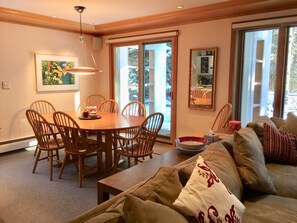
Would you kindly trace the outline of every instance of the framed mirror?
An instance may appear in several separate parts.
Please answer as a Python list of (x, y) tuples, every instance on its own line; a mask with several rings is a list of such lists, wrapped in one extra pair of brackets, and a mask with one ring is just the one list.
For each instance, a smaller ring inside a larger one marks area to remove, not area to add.
[(191, 109), (212, 110), (213, 112), (215, 105), (215, 93), (216, 71), (217, 48), (208, 48), (204, 49), (190, 49), (190, 62), (189, 95), (189, 108)]

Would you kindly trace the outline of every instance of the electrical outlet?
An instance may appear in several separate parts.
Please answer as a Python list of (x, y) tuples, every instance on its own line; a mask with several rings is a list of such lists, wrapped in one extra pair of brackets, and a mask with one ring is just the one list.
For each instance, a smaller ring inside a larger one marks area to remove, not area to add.
[(3, 81), (2, 84), (2, 89), (7, 90), (11, 88), (11, 83), (8, 81)]

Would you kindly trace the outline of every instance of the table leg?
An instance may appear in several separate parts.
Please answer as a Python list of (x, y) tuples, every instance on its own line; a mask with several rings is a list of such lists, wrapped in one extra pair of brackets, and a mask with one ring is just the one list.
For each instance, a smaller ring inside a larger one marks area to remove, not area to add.
[(109, 199), (109, 193), (108, 193), (103, 190), (103, 186), (98, 182), (97, 187), (97, 203), (98, 205)]
[(105, 159), (106, 165), (106, 169), (108, 170), (112, 168), (112, 131), (106, 131), (105, 134), (106, 152), (105, 150), (106, 154)]

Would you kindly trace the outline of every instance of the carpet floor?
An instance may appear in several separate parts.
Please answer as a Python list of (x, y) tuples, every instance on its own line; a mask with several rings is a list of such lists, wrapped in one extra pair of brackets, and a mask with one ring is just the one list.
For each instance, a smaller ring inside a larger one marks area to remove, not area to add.
[[(35, 159), (33, 150), (29, 148), (16, 151), (0, 154), (0, 223), (36, 223), (53, 223), (66, 222), (81, 213), (97, 205), (97, 181), (105, 176), (94, 175), (83, 178), (83, 188), (79, 188), (78, 178), (78, 174), (74, 165), (66, 166), (63, 174), (62, 179), (58, 179), (60, 168), (54, 168), (53, 181), (49, 181), (49, 163), (46, 161), (40, 161), (37, 167), (35, 174), (32, 174), (33, 163)], [(174, 148), (171, 145), (156, 143), (154, 149), (157, 154), (161, 154)], [(125, 161), (121, 168), (125, 169)]]

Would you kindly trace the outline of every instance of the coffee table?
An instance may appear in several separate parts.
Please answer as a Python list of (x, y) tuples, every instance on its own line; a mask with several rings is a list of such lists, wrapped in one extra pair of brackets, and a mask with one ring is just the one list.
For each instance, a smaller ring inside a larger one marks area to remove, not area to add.
[(154, 175), (161, 166), (173, 166), (191, 157), (190, 155), (184, 154), (175, 149), (166, 152), (159, 156), (129, 168), (120, 172), (98, 181), (97, 185), (98, 205), (105, 201), (109, 199), (109, 195), (116, 195), (128, 189), (145, 180)]

